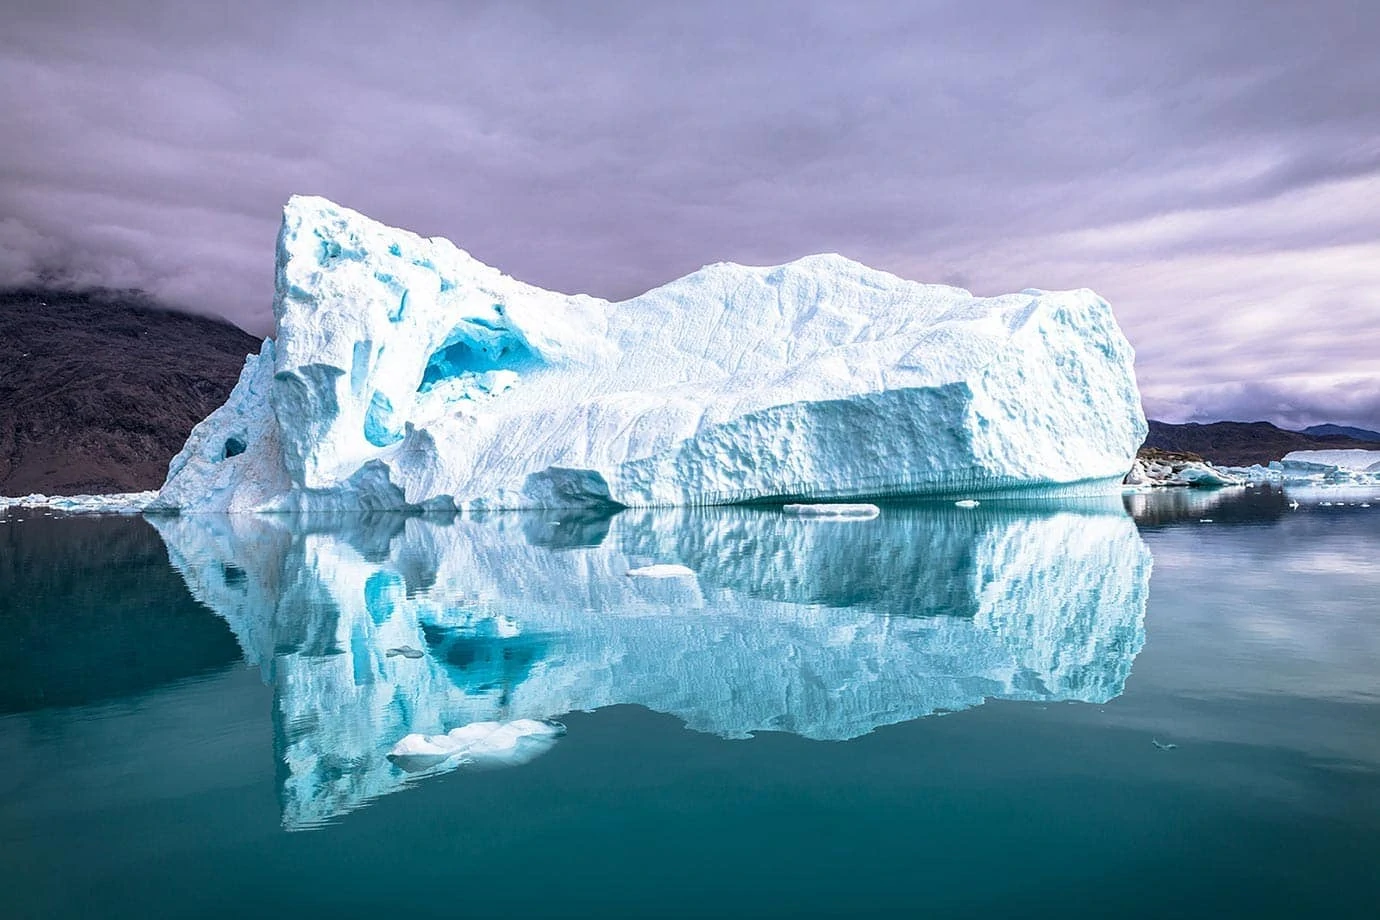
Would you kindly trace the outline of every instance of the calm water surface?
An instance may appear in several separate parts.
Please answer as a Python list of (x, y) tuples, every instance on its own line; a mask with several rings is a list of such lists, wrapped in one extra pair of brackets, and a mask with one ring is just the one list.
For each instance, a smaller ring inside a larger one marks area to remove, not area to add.
[[(1176, 492), (1088, 502), (893, 505), (872, 521), (797, 520), (766, 509), (484, 518), (62, 517), (31, 511), (0, 516), (0, 909), (3, 917), (458, 916), (1380, 916), (1380, 492)], [(448, 757), (393, 754), (400, 740), (491, 722), (490, 743)], [(686, 566), (692, 574), (653, 579), (627, 573), (653, 563)]]

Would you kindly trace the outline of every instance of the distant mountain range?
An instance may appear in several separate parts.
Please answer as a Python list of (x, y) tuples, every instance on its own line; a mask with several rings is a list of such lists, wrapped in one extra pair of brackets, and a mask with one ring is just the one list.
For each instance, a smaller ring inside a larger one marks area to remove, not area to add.
[(1380, 432), (1356, 427), (1331, 424), (1319, 424), (1302, 429), (1302, 433), (1314, 436), (1326, 437), (1335, 436), (1349, 437), (1356, 440), (1371, 442), (1380, 442)]
[[(261, 340), (225, 322), (167, 311), (136, 294), (26, 290), (0, 292), (0, 495), (20, 495), (35, 491), (62, 494), (153, 489), (161, 485), (169, 462), (196, 423), (224, 402), (238, 377), (245, 355), (259, 350)], [(1337, 425), (1316, 425), (1297, 433), (1263, 422), (1166, 423), (1152, 420), (1146, 448), (1192, 453), (1222, 465), (1267, 463), (1293, 450), (1354, 447), (1377, 449), (1380, 432)]]
[[(1218, 465), (1245, 466), (1257, 463), (1266, 464), (1294, 450), (1350, 448), (1377, 449), (1376, 442), (1338, 434), (1313, 434), (1282, 429), (1268, 422), (1222, 422), (1174, 424), (1151, 420), (1149, 434), (1143, 446), (1161, 450), (1192, 453)], [(1342, 426), (1314, 426), (1331, 429)]]
[(107, 492), (158, 488), (164, 479), (170, 458), (180, 449), (192, 427), (226, 399), (238, 376), (246, 354), (258, 350), (261, 340), (225, 322), (170, 312), (135, 294), (61, 292), (49, 290), (0, 291), (0, 494)]

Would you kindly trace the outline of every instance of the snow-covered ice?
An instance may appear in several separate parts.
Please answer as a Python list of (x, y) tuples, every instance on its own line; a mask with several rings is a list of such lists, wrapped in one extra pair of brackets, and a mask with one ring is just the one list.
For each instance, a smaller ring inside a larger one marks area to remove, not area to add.
[(675, 564), (653, 564), (630, 569), (626, 574), (630, 577), (661, 578), (691, 577), (695, 575), (694, 571), (683, 565)]
[(977, 297), (959, 288), (910, 282), (835, 255), (817, 255), (768, 269), (718, 263), (623, 303), (549, 292), (507, 277), (440, 238), (427, 239), (380, 224), (321, 198), (295, 197), (287, 203), (277, 249), (276, 337), (249, 359), (228, 403), (199, 424), (172, 465), (155, 507), (191, 511), (534, 508), (600, 505), (647, 506), (724, 504), (747, 500), (820, 501), (902, 495), (964, 496), (1023, 490), (1048, 494), (1116, 489), (1146, 432), (1129, 347), (1106, 302), (1088, 290)]
[(399, 741), (389, 753), (389, 757), (403, 768), (413, 770), (432, 769), (452, 759), (457, 759), (468, 764), (492, 766), (516, 766), (527, 762), (549, 749), (564, 732), (564, 726), (554, 722), (529, 719), (518, 719), (510, 722), (488, 721), (470, 723), (437, 735), (409, 734)]

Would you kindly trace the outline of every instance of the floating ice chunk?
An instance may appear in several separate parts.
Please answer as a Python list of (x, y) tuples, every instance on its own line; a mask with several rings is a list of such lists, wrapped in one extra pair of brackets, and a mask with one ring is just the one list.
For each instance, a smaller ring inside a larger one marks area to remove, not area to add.
[(696, 573), (686, 566), (677, 564), (655, 564), (631, 569), (626, 574), (630, 577), (663, 578), (686, 577), (693, 577)]
[(559, 722), (526, 719), (520, 719), (509, 722), (483, 721), (461, 726), (441, 735), (408, 734), (390, 750), (390, 758), (425, 758), (435, 764), (438, 758), (445, 760), (461, 758), (470, 763), (483, 763), (495, 765), (513, 765), (526, 762), (549, 748), (566, 730)]
[(276, 338), (248, 362), (227, 403), (198, 425), (173, 463), (156, 508), (205, 511), (530, 508), (703, 505), (756, 501), (820, 501), (899, 496), (1115, 492), (1147, 430), (1127, 344), (1106, 302), (1087, 289), (978, 298), (959, 288), (910, 282), (834, 255), (811, 256), (776, 268), (715, 264), (621, 304), (550, 292), (510, 279), (447, 242), (393, 229), (320, 198), (294, 197), (287, 203), (278, 244), (275, 301)]
[(35, 493), (20, 497), (0, 497), (0, 510), (12, 507), (39, 508), (49, 508), (72, 513), (136, 514), (142, 512), (159, 494), (155, 491), (89, 495), (53, 496)]
[(868, 519), (876, 517), (880, 512), (879, 506), (865, 503), (828, 503), (806, 504), (785, 504), (782, 508), (783, 513), (801, 517), (859, 519)]

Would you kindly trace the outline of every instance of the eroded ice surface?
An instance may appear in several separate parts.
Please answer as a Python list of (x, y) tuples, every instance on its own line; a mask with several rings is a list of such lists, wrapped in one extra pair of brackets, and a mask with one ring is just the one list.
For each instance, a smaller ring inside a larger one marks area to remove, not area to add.
[[(467, 765), (448, 754), (510, 725), (498, 738), (529, 757), (558, 742), (546, 726), (566, 713), (628, 703), (675, 715), (692, 729), (740, 739), (760, 731), (786, 731), (816, 739), (849, 739), (888, 724), (979, 705), (986, 699), (1107, 701), (1120, 693), (1142, 642), (1151, 557), (1117, 497), (1052, 508), (996, 503), (965, 511), (950, 505), (886, 509), (881, 516), (845, 526), (753, 508), (626, 512), (615, 517), (504, 515), (459, 520), (443, 515), (334, 515), (304, 520), (281, 516), (187, 515), (152, 519), (194, 597), (228, 621), (246, 654), (275, 689), (285, 825), (306, 828), (399, 788), (411, 777)], [(654, 565), (685, 567), (681, 578), (629, 578), (628, 572)]]
[(157, 507), (204, 511), (374, 509), (541, 508), (607, 504), (642, 507), (718, 504), (757, 499), (818, 500), (906, 494), (967, 495), (1020, 489), (1063, 493), (1115, 489), (1147, 432), (1132, 368), (1132, 352), (1106, 303), (1088, 290), (978, 298), (959, 288), (910, 282), (834, 255), (818, 255), (770, 269), (718, 263), (621, 304), (549, 292), (508, 278), (447, 242), (390, 228), (319, 198), (294, 197), (286, 206), (277, 252), (276, 337), (250, 358), (227, 404), (198, 425), (171, 467)]

